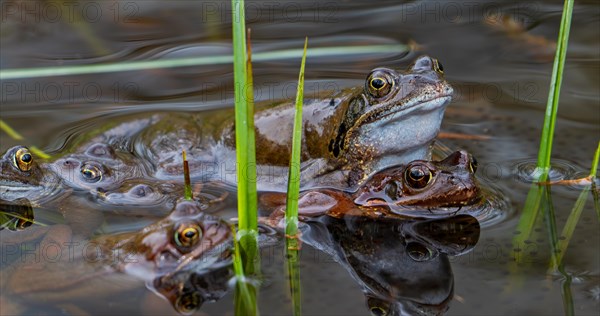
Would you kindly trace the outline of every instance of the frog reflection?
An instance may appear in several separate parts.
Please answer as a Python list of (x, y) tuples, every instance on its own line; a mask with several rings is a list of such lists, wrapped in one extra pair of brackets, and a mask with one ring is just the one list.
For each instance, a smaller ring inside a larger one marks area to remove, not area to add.
[(32, 225), (34, 218), (34, 212), (30, 201), (24, 198), (20, 198), (12, 201), (7, 201), (0, 199), (0, 230), (7, 229), (15, 231), (18, 230), (22, 230)]
[[(3, 265), (8, 264), (0, 270), (0, 287), (2, 296), (7, 295), (11, 297), (10, 301), (27, 300), (47, 303), (58, 306), (64, 304), (71, 305), (84, 298), (108, 296), (118, 292), (133, 290), (140, 287), (140, 281), (152, 282), (156, 278), (178, 272), (193, 271), (200, 274), (231, 265), (231, 230), (228, 224), (219, 218), (204, 213), (201, 204), (191, 201), (181, 201), (169, 216), (138, 231), (100, 236), (90, 241), (73, 239), (70, 227), (66, 225), (38, 226), (19, 232), (0, 231), (3, 253)], [(40, 240), (33, 251), (21, 252), (30, 240)], [(50, 248), (53, 254), (58, 250), (60, 255), (47, 257)]]
[(303, 232), (302, 241), (332, 256), (334, 260), (344, 267), (360, 285), (366, 297), (369, 309), (373, 315), (440, 315), (446, 311), (453, 296), (454, 280), (448, 256), (457, 256), (471, 250), (479, 239), (479, 222), (473, 217), (466, 214), (450, 218), (425, 220), (375, 219), (363, 217), (337, 218), (327, 216), (309, 221)]
[(155, 279), (147, 285), (152, 290), (169, 301), (174, 309), (180, 314), (189, 315), (200, 309), (204, 302), (213, 302), (218, 300), (228, 292), (229, 288), (229, 282), (234, 275), (231, 266), (226, 266), (215, 270), (203, 273), (192, 270), (178, 272), (162, 276)]

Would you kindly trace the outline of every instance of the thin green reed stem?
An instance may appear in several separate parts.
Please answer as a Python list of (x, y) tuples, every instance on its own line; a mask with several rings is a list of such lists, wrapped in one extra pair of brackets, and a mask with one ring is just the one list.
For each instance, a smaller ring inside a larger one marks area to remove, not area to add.
[(537, 166), (542, 172), (538, 173), (541, 181), (545, 181), (547, 176), (548, 169), (550, 168), (550, 162), (554, 130), (556, 119), (563, 73), (566, 56), (572, 16), (574, 0), (565, 0), (557, 44), (557, 51), (555, 55), (548, 99), (540, 144), (540, 148), (538, 154), (538, 162)]
[(256, 163), (255, 133), (254, 114), (253, 74), (252, 61), (251, 36), (250, 28), (247, 31), (247, 55), (246, 66), (247, 86), (244, 90), (247, 103), (246, 105), (247, 109), (246, 113), (247, 121), (247, 137), (248, 141), (247, 152), (247, 165), (242, 169), (245, 169), (245, 178), (247, 185), (247, 191), (248, 199), (247, 199), (249, 215), (247, 219), (249, 229), (256, 231), (258, 226), (257, 195), (257, 186), (256, 182), (257, 178)]
[[(535, 182), (542, 182), (547, 180), (550, 164), (553, 137), (558, 107), (561, 86), (570, 28), (574, 1), (572, 0), (565, 0), (557, 44), (557, 50), (555, 56), (550, 86), (538, 156), (537, 168), (534, 175), (534, 183), (531, 186), (524, 205), (524, 209), (516, 229), (518, 233), (513, 240), (513, 249), (521, 249), (524, 243), (529, 237), (537, 219), (542, 196), (540, 187)], [(519, 262), (523, 259), (524, 255), (514, 251), (515, 261)]]
[(565, 315), (571, 316), (574, 315), (574, 308), (572, 292), (570, 287), (572, 278), (565, 270), (563, 265), (558, 260), (558, 255), (560, 254), (560, 250), (558, 247), (559, 240), (557, 234), (557, 229), (554, 209), (551, 196), (551, 188), (546, 185), (543, 189), (544, 210), (549, 237), (551, 252), (551, 261), (558, 271), (564, 278), (561, 282), (561, 293)]
[(286, 221), (286, 252), (288, 276), (290, 290), (292, 297), (293, 315), (297, 316), (301, 315), (301, 292), (300, 271), (298, 266), (300, 242), (298, 232), (298, 203), (300, 188), (300, 169), (303, 125), (302, 120), (304, 85), (304, 77), (307, 46), (308, 39), (306, 37), (304, 47), (304, 53), (302, 58), (297, 90), (292, 140), (292, 150), (290, 160), (288, 179), (288, 189), (286, 203), (286, 212), (285, 217)]

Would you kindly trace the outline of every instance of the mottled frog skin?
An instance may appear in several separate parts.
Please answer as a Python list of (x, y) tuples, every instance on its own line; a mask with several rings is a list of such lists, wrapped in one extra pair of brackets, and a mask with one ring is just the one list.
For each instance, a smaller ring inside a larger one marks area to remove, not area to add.
[[(302, 162), (302, 187), (314, 187), (331, 186), (344, 189), (354, 187), (362, 183), (373, 173), (394, 165), (405, 164), (413, 160), (430, 158), (432, 144), (439, 130), (445, 108), (451, 100), (453, 89), (444, 79), (441, 65), (434, 59), (424, 56), (417, 59), (407, 71), (399, 72), (385, 68), (377, 68), (368, 75), (364, 88), (352, 88), (331, 96), (313, 100), (306, 100), (303, 109)], [(181, 150), (187, 150), (190, 163), (192, 177), (236, 183), (235, 132), (232, 112), (215, 114), (205, 113), (197, 114), (162, 115), (156, 124), (142, 132), (135, 147), (141, 157), (145, 157), (155, 165), (155, 176), (159, 178), (178, 179), (181, 174)], [(255, 117), (256, 141), (256, 154), (259, 190), (284, 191), (291, 148), (294, 107), (293, 102), (283, 101), (257, 106)]]
[[(428, 217), (451, 216), (463, 207), (468, 206), (476, 210), (482, 198), (475, 176), (477, 165), (474, 159), (466, 151), (457, 151), (441, 161), (429, 161), (419, 160), (411, 162), (404, 166), (398, 166), (385, 169), (375, 174), (353, 193), (334, 189), (312, 189), (301, 192), (299, 199), (299, 215), (305, 218), (326, 215), (332, 217), (358, 216), (363, 217), (377, 218)], [(260, 208), (270, 214), (270, 221), (278, 221), (282, 219), (285, 212), (286, 196), (282, 193), (274, 193), (270, 192), (261, 194), (259, 198)]]

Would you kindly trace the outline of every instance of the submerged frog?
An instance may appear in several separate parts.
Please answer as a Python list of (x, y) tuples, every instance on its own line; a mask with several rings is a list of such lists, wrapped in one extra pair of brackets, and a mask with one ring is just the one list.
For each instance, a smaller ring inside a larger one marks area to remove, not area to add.
[[(104, 236), (89, 241), (72, 239), (70, 226), (64, 225), (56, 225), (36, 228), (25, 232), (0, 232), (1, 239), (7, 250), (2, 264), (13, 261), (9, 266), (0, 270), (2, 295), (10, 295), (25, 301), (52, 302), (59, 304), (75, 303), (91, 294), (96, 297), (103, 293), (110, 295), (117, 291), (138, 288), (143, 285), (139, 281), (151, 282), (155, 279), (177, 272), (190, 271), (201, 273), (228, 266), (231, 262), (231, 228), (227, 223), (219, 218), (205, 214), (200, 204), (192, 201), (181, 201), (168, 217), (137, 231)], [(29, 251), (25, 240), (38, 238), (42, 236), (41, 242), (34, 244), (34, 250)]]
[(26, 198), (34, 204), (40, 200), (52, 197), (61, 191), (62, 186), (61, 179), (54, 173), (41, 166), (27, 147), (21, 146), (16, 146), (7, 150), (0, 160), (0, 200), (11, 201), (22, 198)]
[(116, 152), (113, 147), (105, 143), (93, 143), (81, 153), (73, 153), (60, 158), (46, 165), (52, 170), (70, 187), (81, 190), (88, 190), (100, 188), (107, 189), (120, 186), (121, 182), (130, 178), (143, 175), (144, 171), (143, 163), (138, 159), (129, 153), (120, 152)]
[[(382, 170), (371, 177), (356, 191), (352, 193), (333, 189), (314, 189), (301, 192), (299, 199), (299, 216), (304, 217), (315, 217), (326, 215), (333, 217), (358, 216), (375, 218), (390, 217), (424, 217), (447, 216), (455, 214), (461, 207), (470, 206), (477, 208), (478, 203), (482, 198), (480, 190), (474, 174), (477, 168), (477, 164), (473, 157), (464, 151), (457, 151), (441, 161), (429, 161), (419, 160), (411, 162), (407, 165), (394, 167)], [(286, 196), (282, 193), (262, 193), (259, 199), (261, 208), (268, 211), (273, 211), (270, 216), (270, 220), (280, 220), (284, 215)]]
[[(394, 165), (405, 164), (413, 160), (430, 158), (432, 144), (439, 131), (445, 108), (451, 100), (453, 88), (444, 80), (442, 66), (437, 60), (424, 56), (417, 59), (405, 73), (385, 68), (377, 68), (368, 75), (364, 88), (352, 88), (326, 98), (305, 101), (303, 108), (302, 163), (302, 187), (332, 186), (344, 189), (354, 187), (362, 183), (373, 173)], [(156, 124), (142, 132), (135, 147), (145, 157), (153, 163), (157, 178), (178, 179), (182, 173), (180, 153), (183, 149), (188, 152), (192, 176), (235, 183), (236, 166), (235, 151), (235, 131), (232, 113), (228, 112), (226, 117), (204, 113), (199, 115), (163, 115)], [(255, 118), (256, 140), (259, 190), (283, 191), (287, 180), (287, 169), (291, 148), (294, 107), (293, 102), (279, 102), (268, 106), (259, 106)]]
[(73, 142), (67, 146), (69, 153), (64, 154), (57, 159), (41, 166), (51, 170), (63, 180), (66, 185), (76, 190), (109, 189), (119, 187), (121, 183), (127, 179), (142, 177), (147, 174), (145, 162), (133, 154), (133, 137), (139, 132), (153, 123), (152, 118), (143, 118), (117, 124), (112, 123), (100, 130), (96, 129), (84, 134), (75, 136)]

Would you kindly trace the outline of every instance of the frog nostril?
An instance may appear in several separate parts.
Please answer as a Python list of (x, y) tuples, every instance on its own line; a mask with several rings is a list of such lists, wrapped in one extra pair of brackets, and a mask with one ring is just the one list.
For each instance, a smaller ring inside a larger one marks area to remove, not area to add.
[(451, 185), (457, 185), (459, 183), (458, 178), (457, 180), (454, 176), (450, 176), (448, 180)]

